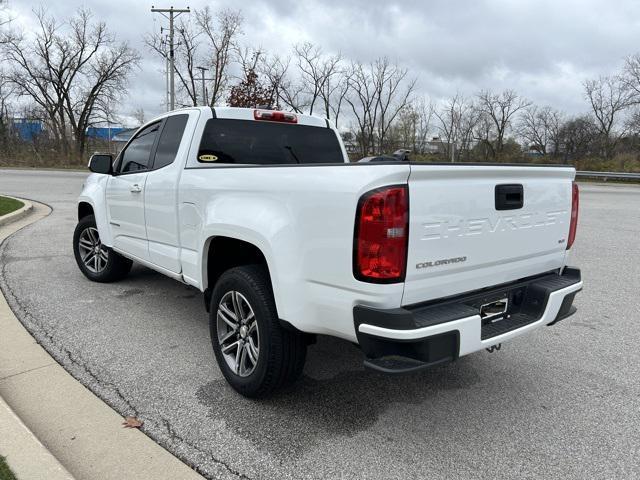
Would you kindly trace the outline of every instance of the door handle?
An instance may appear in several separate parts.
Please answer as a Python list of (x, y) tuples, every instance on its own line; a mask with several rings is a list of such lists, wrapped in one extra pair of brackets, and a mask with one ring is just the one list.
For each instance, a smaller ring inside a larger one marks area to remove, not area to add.
[(130, 192), (135, 193), (139, 193), (142, 191), (142, 187), (138, 184), (132, 184), (130, 187)]

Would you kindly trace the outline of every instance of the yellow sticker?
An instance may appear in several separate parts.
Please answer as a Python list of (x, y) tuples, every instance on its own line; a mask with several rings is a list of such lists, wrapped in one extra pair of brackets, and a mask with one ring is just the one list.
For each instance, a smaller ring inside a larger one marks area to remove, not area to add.
[(219, 159), (218, 158), (218, 157), (214, 155), (207, 154), (203, 154), (198, 157), (199, 161), (204, 162), (213, 162)]

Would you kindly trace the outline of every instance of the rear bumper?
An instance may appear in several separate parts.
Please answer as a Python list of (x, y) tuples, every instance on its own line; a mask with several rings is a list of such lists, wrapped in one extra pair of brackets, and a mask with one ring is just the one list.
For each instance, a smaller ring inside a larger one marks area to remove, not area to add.
[[(389, 310), (360, 306), (354, 307), (354, 321), (358, 341), (367, 358), (365, 365), (386, 372), (409, 371), (453, 360), (461, 356), (490, 347), (545, 325), (551, 325), (575, 313), (573, 302), (576, 293), (582, 289), (580, 270), (573, 268), (565, 268), (562, 274), (550, 273), (434, 302)], [(505, 297), (509, 299), (506, 315), (498, 321), (482, 320), (479, 306)]]

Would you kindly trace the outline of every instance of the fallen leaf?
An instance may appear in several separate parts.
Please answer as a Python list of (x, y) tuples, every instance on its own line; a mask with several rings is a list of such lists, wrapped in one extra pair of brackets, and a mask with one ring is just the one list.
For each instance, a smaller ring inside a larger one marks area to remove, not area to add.
[(127, 416), (122, 424), (125, 428), (140, 428), (143, 424), (144, 422), (135, 417), (131, 416)]

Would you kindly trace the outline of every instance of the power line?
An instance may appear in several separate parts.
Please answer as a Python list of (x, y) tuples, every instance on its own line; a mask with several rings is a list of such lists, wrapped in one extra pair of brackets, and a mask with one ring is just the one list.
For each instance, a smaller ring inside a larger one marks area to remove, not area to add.
[(172, 6), (169, 8), (156, 8), (152, 5), (151, 13), (159, 13), (169, 20), (169, 82), (170, 110), (175, 109), (175, 80), (174, 76), (175, 64), (174, 41), (174, 19), (178, 17), (182, 13), (190, 13), (189, 6), (185, 9), (177, 9)]

